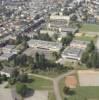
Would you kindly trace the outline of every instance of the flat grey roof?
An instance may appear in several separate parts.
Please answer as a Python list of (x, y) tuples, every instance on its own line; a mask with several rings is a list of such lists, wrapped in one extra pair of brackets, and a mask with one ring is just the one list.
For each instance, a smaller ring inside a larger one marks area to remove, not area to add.
[(62, 54), (67, 56), (80, 57), (83, 51), (82, 49), (71, 47), (67, 47), (63, 52)]
[(36, 52), (37, 53), (46, 55), (45, 56), (45, 58), (52, 60), (54, 59), (52, 53), (54, 53), (48, 50), (37, 48), (29, 48), (27, 49), (22, 53), (28, 56), (35, 57)]
[(55, 47), (58, 48), (62, 48), (62, 43), (57, 42), (45, 41), (41, 40), (37, 40), (31, 39), (33, 40), (28, 41), (28, 44), (39, 45), (43, 47), (44, 45), (44, 47), (47, 46), (49, 48), (53, 47), (51, 48)]
[(11, 74), (13, 72), (14, 68), (9, 67), (5, 67), (0, 71)]
[(13, 56), (15, 54), (9, 53), (5, 53), (1, 55), (0, 58), (9, 58)]
[(78, 40), (74, 40), (70, 43), (80, 44), (83, 45), (81, 44), (86, 45), (87, 45), (91, 42), (87, 41)]
[(6, 45), (6, 46), (2, 48), (5, 48), (11, 49), (15, 48), (15, 45)]

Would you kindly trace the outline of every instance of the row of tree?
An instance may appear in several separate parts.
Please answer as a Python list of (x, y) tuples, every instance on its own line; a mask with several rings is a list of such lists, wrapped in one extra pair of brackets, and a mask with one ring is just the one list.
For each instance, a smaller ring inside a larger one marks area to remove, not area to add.
[[(15, 68), (12, 73), (11, 76), (8, 81), (10, 85), (15, 85), (16, 86), (15, 89), (16, 87), (16, 92), (23, 97), (25, 97), (28, 93), (28, 92), (30, 89), (31, 88), (27, 88), (29, 87), (25, 84), (31, 81), (30, 80), (27, 74), (23, 72), (20, 73), (18, 69)], [(31, 90), (32, 90), (33, 89), (31, 89)]]
[(35, 34), (34, 39), (47, 41), (52, 41), (52, 38), (47, 34), (42, 34), (38, 33), (38, 35), (36, 35)]
[(81, 60), (81, 62), (85, 64), (89, 67), (99, 68), (99, 54), (95, 47), (94, 43), (91, 41), (86, 50), (83, 54)]
[(63, 37), (61, 41), (64, 47), (66, 44), (66, 46), (69, 45), (73, 38), (73, 34), (72, 33), (68, 33), (66, 37)]
[(47, 60), (44, 55), (45, 54), (42, 54), (36, 53), (33, 66), (32, 69), (34, 72), (37, 68), (38, 69), (45, 71), (49, 71), (53, 69), (56, 70), (60, 70), (64, 68), (63, 65), (57, 64), (55, 62)]
[[(46, 71), (44, 70), (49, 71), (53, 69), (60, 70), (60, 69), (64, 69), (63, 65), (58, 64), (60, 63), (56, 63), (53, 61), (51, 61), (45, 58), (45, 55), (43, 54), (36, 53), (34, 58), (33, 58), (29, 56), (23, 55), (19, 55), (15, 57), (14, 62), (14, 66), (29, 67), (33, 70), (32, 71), (40, 70), (44, 71)], [(57, 57), (56, 58), (56, 59), (60, 57), (60, 55), (55, 52), (53, 52), (53, 56)]]
[(0, 85), (3, 81), (7, 81), (8, 79), (9, 78), (5, 75), (1, 75), (0, 73)]

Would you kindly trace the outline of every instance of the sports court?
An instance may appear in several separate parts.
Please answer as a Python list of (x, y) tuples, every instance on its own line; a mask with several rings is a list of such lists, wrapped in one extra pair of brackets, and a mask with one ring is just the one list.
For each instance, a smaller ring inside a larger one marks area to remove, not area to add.
[(70, 87), (71, 88), (76, 88), (77, 84), (77, 77), (76, 79), (75, 75), (70, 75), (72, 76), (68, 76), (65, 78), (65, 82), (66, 86)]
[(87, 70), (83, 71), (78, 71), (78, 75), (79, 85), (82, 86), (99, 86), (99, 71), (91, 70)]

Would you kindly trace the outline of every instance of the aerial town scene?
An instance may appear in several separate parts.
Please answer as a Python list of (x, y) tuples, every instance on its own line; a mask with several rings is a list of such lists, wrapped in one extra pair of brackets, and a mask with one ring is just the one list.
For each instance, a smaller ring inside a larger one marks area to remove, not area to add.
[(99, 100), (99, 0), (0, 0), (0, 100)]

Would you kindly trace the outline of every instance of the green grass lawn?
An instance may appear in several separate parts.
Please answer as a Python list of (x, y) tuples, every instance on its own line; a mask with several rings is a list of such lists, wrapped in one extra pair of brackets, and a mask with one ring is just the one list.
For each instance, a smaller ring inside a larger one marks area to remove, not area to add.
[(82, 31), (89, 32), (99, 32), (99, 25), (93, 24), (83, 24), (81, 28), (80, 29), (81, 33)]
[(41, 75), (53, 78), (55, 78), (64, 73), (66, 73), (66, 71), (62, 70), (64, 71), (48, 71), (46, 72), (42, 71), (38, 72), (38, 75)]
[(60, 93), (63, 100), (64, 100), (65, 94), (64, 96), (63, 89), (65, 86), (64, 79), (62, 79), (59, 84)]
[(54, 93), (52, 92), (53, 91), (49, 92), (49, 95), (48, 100), (56, 100)]
[(53, 85), (51, 81), (40, 78), (31, 76), (33, 77), (31, 77), (32, 81), (32, 82), (26, 84), (29, 86), (29, 87), (34, 89), (41, 90), (51, 90)]
[(53, 91), (53, 83), (51, 81), (40, 78), (36, 77), (31, 76), (33, 77), (30, 77), (31, 80), (32, 78), (32, 82), (28, 83), (26, 83), (28, 87), (33, 89), (36, 90), (48, 90), (49, 94), (48, 100), (55, 100), (55, 97)]
[[(68, 99), (66, 100), (85, 100), (92, 99), (99, 100), (99, 87), (79, 87), (79, 86), (75, 89), (74, 90), (74, 94), (72, 95), (68, 95)], [(60, 85), (59, 83), (61, 95), (63, 99), (64, 100), (65, 94), (64, 96), (63, 89), (65, 85), (64, 82), (63, 78), (60, 82)]]
[(71, 96), (68, 97), (68, 100), (81, 100), (92, 99), (99, 100), (99, 87), (77, 87), (75, 90), (75, 94)]
[(96, 41), (96, 39), (97, 38), (93, 37), (82, 36), (80, 37), (75, 37), (74, 39), (78, 40), (87, 41)]

